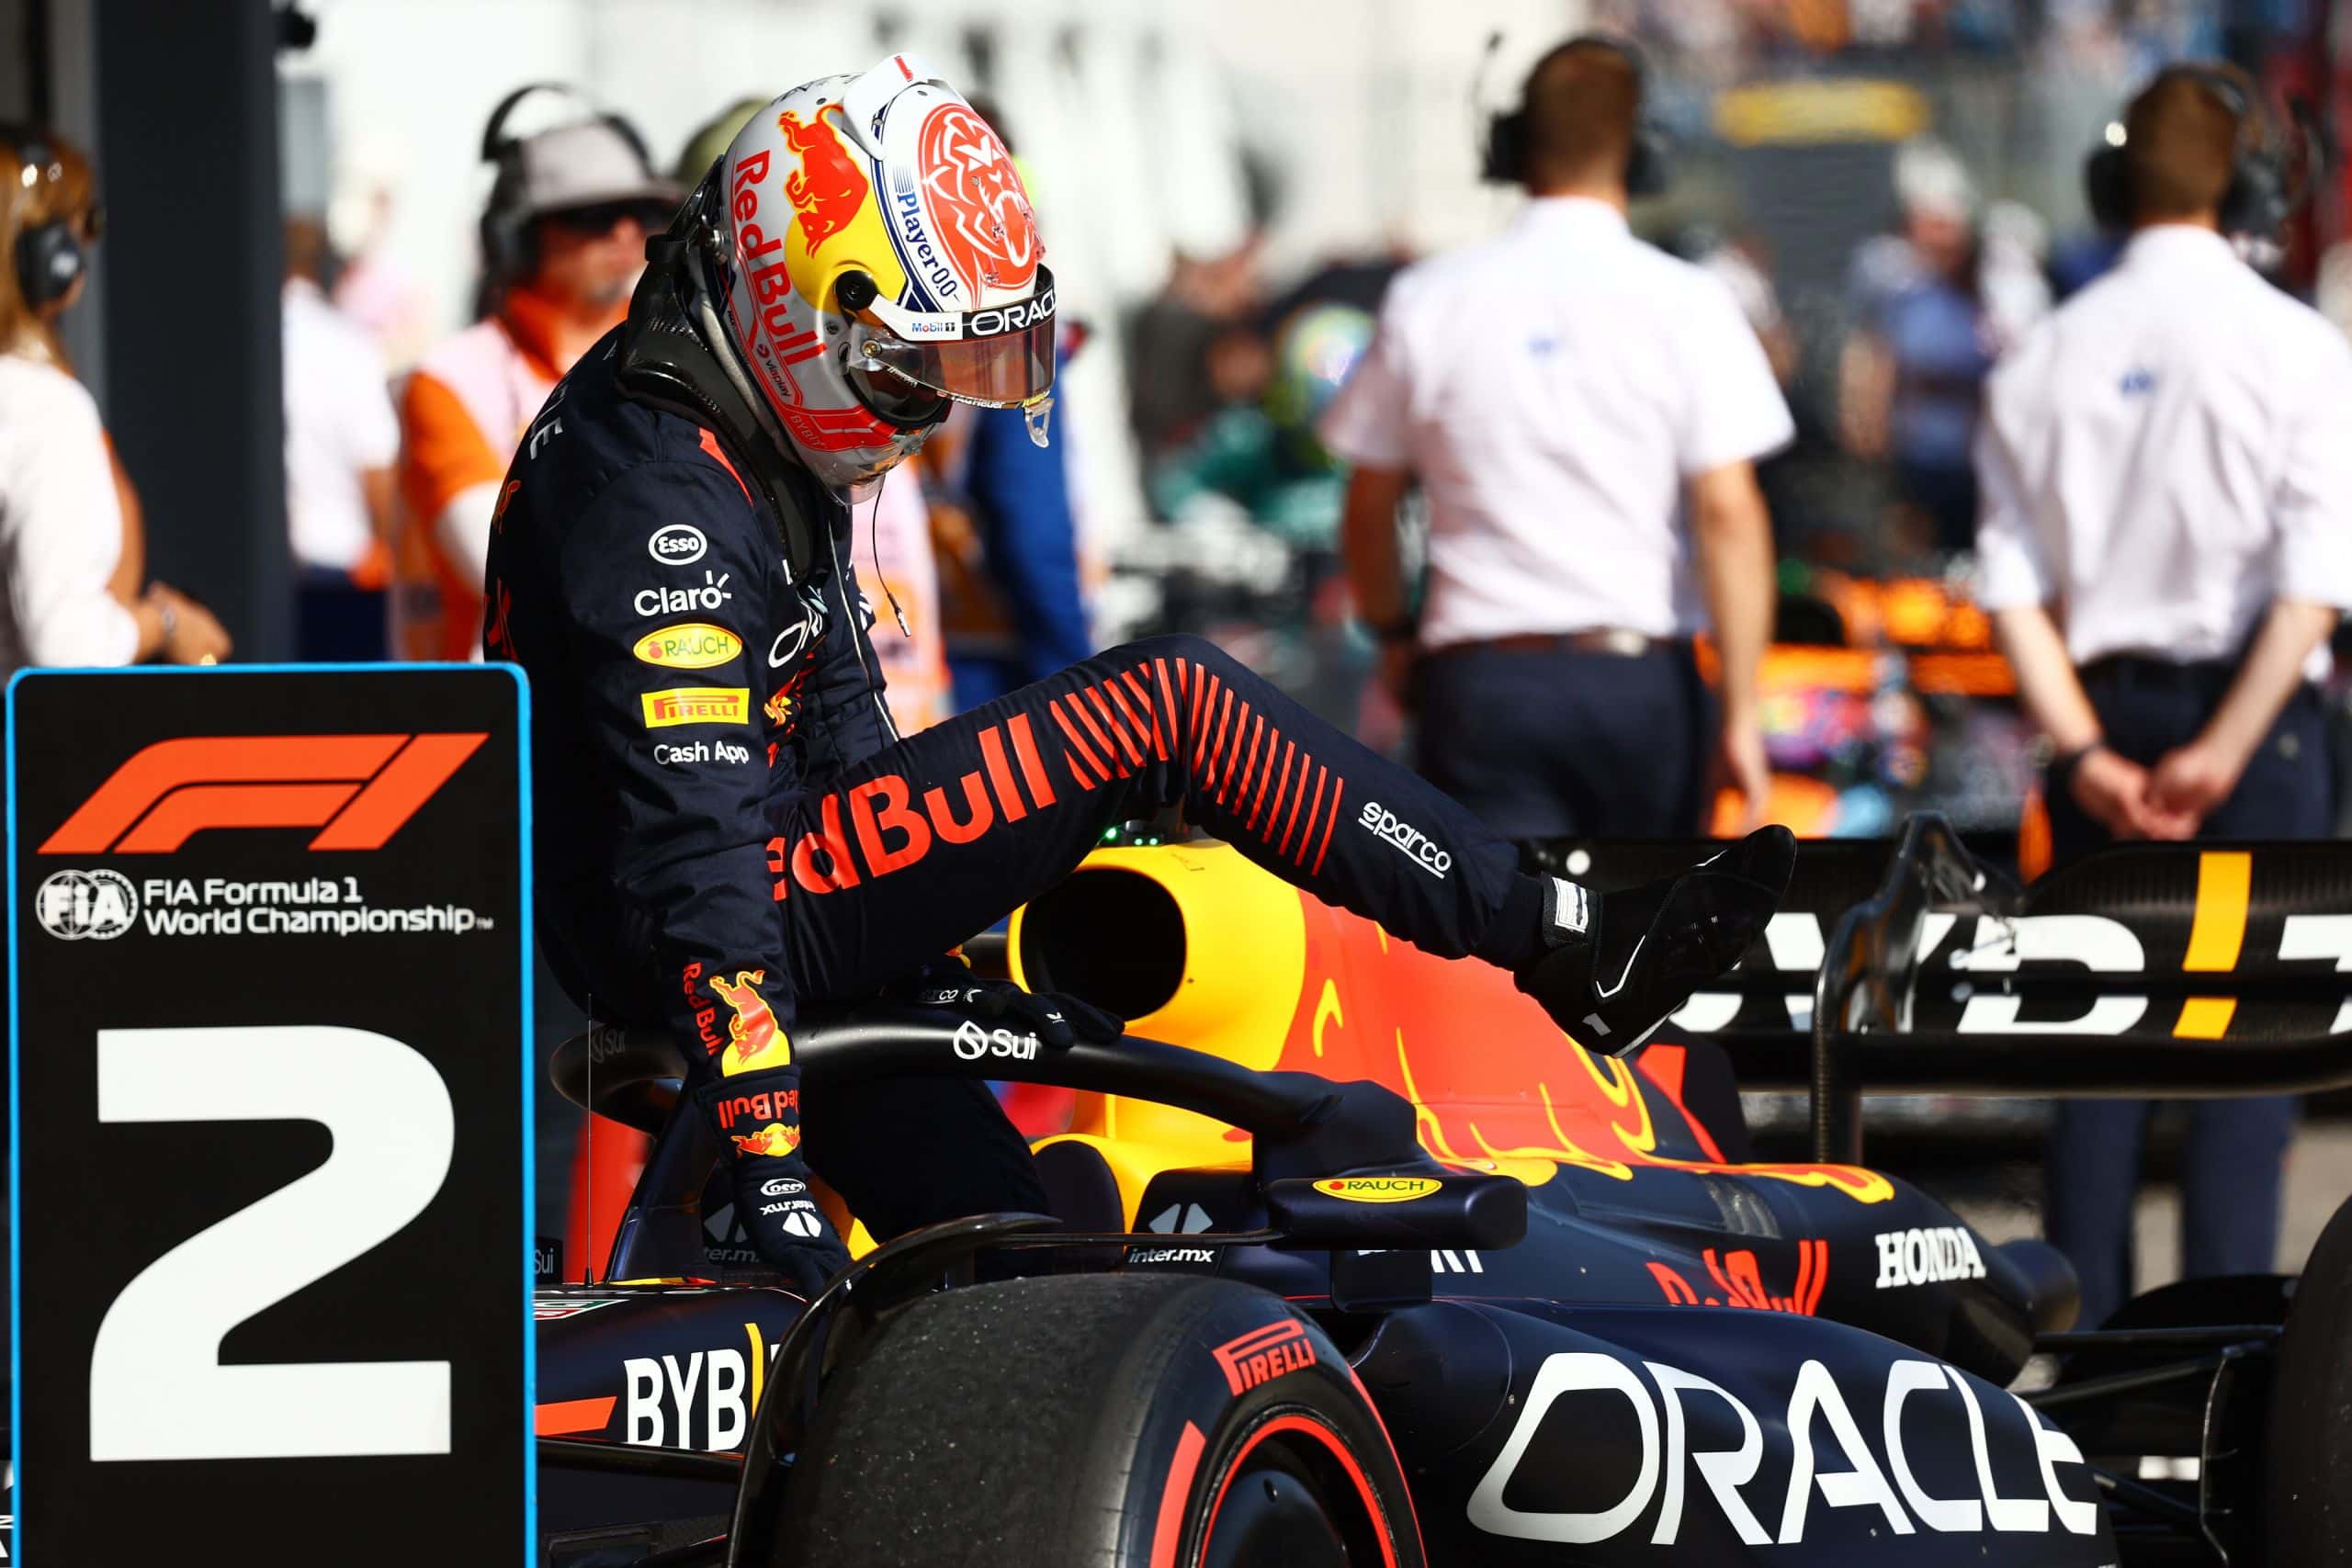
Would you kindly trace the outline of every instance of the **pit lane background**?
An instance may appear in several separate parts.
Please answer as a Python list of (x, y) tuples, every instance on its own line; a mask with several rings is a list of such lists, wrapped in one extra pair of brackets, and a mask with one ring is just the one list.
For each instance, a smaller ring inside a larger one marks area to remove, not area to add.
[[(307, 1562), (323, 1539), (350, 1564), (408, 1562), (423, 1539), (465, 1561), (536, 1560), (536, 1479), (532, 1447), (533, 971), (528, 688), (513, 667), (309, 665), (178, 671), (22, 671), (7, 687), (10, 1424), (14, 1560), (24, 1561), (23, 1475), (33, 1473), (33, 1561), (104, 1568), (153, 1558), (147, 1532), (107, 1530), (107, 1520), (240, 1521), (241, 1551), (254, 1563)], [(200, 1119), (132, 1128), (96, 1125), (94, 1056), (23, 1047), (64, 1030), (292, 1025), (371, 1030), (429, 1062), (448, 1099), (453, 1147), (440, 1186), (412, 1218), (356, 1258), (346, 1244), (305, 1283), (228, 1327), (219, 1358), (224, 1365), (413, 1359), (448, 1362), (447, 1452), (368, 1454), (368, 1411), (354, 1412), (350, 1449), (205, 1461), (96, 1463), (90, 1456), (93, 1339), (119, 1287), (197, 1235), (321, 1169), (336, 1139), (315, 1122)], [(154, 741), (182, 737), (455, 733), (485, 737), (372, 852), (307, 852), (314, 828), (214, 829), (171, 853), (41, 855), (37, 845), (135, 753)], [(490, 921), (467, 933), (167, 937), (140, 927), (111, 939), (57, 942), (32, 923), (38, 886), (54, 869), (105, 867), (143, 885), (149, 878), (357, 879), (368, 905), (470, 907)], [(28, 1344), (24, 1257), (61, 1283), (37, 1282)], [(506, 1021), (519, 1028), (503, 1050), (483, 1050)]]

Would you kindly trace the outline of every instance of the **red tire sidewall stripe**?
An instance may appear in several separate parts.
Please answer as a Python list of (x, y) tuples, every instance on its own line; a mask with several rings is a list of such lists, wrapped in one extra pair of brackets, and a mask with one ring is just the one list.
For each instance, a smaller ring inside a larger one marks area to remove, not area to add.
[(1188, 1419), (1179, 1438), (1163, 1490), (1163, 1495), (1155, 1526), (1149, 1568), (1173, 1568), (1181, 1540), (1186, 1503), (1206, 1439), (1199, 1427)]

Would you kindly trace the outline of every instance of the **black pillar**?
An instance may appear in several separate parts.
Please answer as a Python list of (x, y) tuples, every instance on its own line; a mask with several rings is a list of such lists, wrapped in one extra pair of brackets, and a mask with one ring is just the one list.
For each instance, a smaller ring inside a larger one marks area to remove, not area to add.
[(282, 271), (273, 17), (266, 0), (96, 0), (101, 188), (107, 206), (105, 336), (107, 427), (144, 503), (150, 573), (207, 603), (232, 633), (238, 660), (281, 659), (290, 654), (291, 604), (283, 473), (279, 294)]

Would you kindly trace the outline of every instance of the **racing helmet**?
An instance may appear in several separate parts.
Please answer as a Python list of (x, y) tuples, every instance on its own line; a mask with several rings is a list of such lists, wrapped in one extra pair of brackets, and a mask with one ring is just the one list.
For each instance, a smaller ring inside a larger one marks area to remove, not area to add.
[(727, 281), (723, 309), (728, 337), (806, 466), (823, 482), (840, 488), (876, 476), (916, 452), (956, 402), (1027, 411), (1031, 437), (1043, 446), (1055, 368), (1055, 290), (1023, 182), (1001, 140), (961, 96), (911, 55), (899, 54), (860, 76), (837, 75), (803, 84), (764, 106), (732, 140), (699, 193), (723, 238)]

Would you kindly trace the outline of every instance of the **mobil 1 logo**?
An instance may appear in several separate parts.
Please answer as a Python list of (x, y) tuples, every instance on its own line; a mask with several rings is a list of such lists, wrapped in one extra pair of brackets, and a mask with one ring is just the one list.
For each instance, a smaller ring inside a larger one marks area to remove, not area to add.
[(9, 1191), (20, 1267), (9, 1285), (18, 1354), (14, 1561), (97, 1568), (153, 1562), (151, 1531), (91, 1528), (105, 1520), (265, 1520), (237, 1548), (254, 1563), (309, 1562), (322, 1548), (353, 1568), (408, 1562), (423, 1540), (451, 1562), (529, 1560), (527, 1114), (528, 949), (524, 688), (511, 670), (477, 668), (25, 673), (9, 687), (6, 717), (14, 1032), (10, 1075), (19, 1128)]

